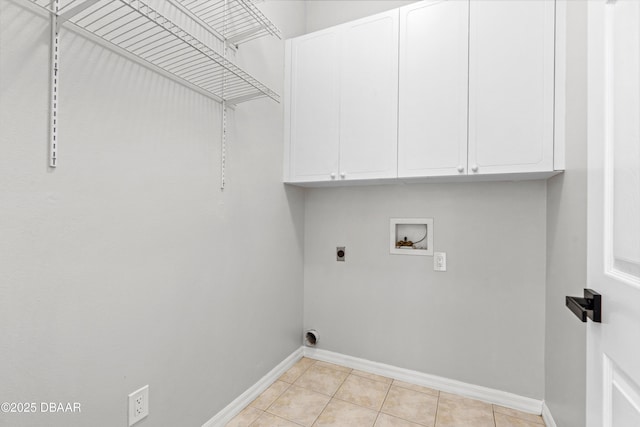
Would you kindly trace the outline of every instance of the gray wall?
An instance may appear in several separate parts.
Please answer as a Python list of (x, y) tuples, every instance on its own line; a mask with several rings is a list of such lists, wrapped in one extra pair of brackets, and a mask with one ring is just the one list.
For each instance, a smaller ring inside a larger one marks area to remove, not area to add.
[[(543, 392), (546, 185), (544, 181), (513, 183), (424, 184), (308, 190), (305, 214), (305, 327), (315, 327), (321, 335), (320, 348), (541, 399)], [(389, 220), (393, 217), (434, 217), (434, 249), (447, 252), (448, 272), (434, 272), (432, 257), (389, 255)], [(335, 262), (335, 246), (347, 247), (346, 263)]]
[[(542, 400), (544, 392), (544, 314), (546, 223), (546, 182), (538, 181), (518, 183), (484, 183), (381, 186), (307, 190), (305, 228), (305, 326), (318, 329), (321, 337), (320, 348), (507, 391)], [(389, 221), (390, 217), (433, 217), (435, 224), (435, 250), (448, 252), (448, 272), (433, 272), (433, 258), (389, 255)], [(312, 31), (409, 3), (397, 1), (307, 1), (307, 30)], [(335, 262), (335, 246), (347, 245), (347, 260), (344, 264)]]
[[(0, 325), (0, 385), (2, 401), (42, 402), (81, 402), (81, 415), (0, 415), (0, 426), (126, 426), (127, 394), (144, 385), (150, 384), (150, 415), (140, 426), (200, 426), (300, 346), (302, 322), (303, 190), (282, 186), (282, 105), (263, 99), (239, 106), (231, 120), (232, 139), (228, 148), (227, 190), (219, 191), (220, 158), (220, 105), (67, 30), (62, 37), (59, 168), (47, 169), (48, 75), (48, 19), (17, 0), (0, 0)], [(246, 68), (282, 94), (283, 41), (266, 39), (240, 49), (239, 60)], [(261, 5), (290, 38), (304, 29), (304, 3), (267, 2)], [(289, 249), (283, 258), (281, 246)]]
[(548, 180), (547, 245), (546, 335), (545, 352), (545, 399), (557, 424), (563, 427), (581, 427), (585, 426), (586, 348), (586, 328), (564, 305), (566, 295), (581, 296), (586, 282), (586, 188), (587, 139), (586, 30), (586, 2), (567, 2), (568, 8), (568, 51), (567, 66), (566, 173)]

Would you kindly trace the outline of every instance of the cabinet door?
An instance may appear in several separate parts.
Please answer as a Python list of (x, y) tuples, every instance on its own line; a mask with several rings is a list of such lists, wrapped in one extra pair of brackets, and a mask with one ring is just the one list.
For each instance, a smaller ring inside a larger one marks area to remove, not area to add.
[(469, 1), (450, 0), (418, 3), (400, 8), (400, 52), (398, 177), (452, 175), (466, 174), (467, 156), (468, 50), (468, 19)]
[(290, 87), (290, 143), (289, 150), (290, 162), (289, 181), (296, 182), (329, 181), (338, 171), (339, 135), (339, 66), (338, 62), (339, 42), (339, 29), (333, 28), (328, 30), (314, 33), (292, 40), (291, 44)]
[(386, 13), (376, 15), (340, 26), (342, 30), (342, 52), (340, 88), (340, 179), (364, 179), (397, 177), (397, 111), (398, 89), (398, 29), (399, 13), (397, 9)]
[(554, 0), (471, 0), (470, 5), (469, 154), (469, 174), (480, 174), (546, 171), (553, 171), (554, 59)]

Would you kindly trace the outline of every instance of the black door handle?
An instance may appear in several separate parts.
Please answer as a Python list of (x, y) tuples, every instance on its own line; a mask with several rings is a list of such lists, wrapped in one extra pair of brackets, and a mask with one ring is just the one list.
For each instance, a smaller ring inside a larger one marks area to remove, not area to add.
[(590, 289), (584, 289), (584, 298), (578, 297), (566, 296), (566, 305), (582, 322), (586, 322), (587, 317), (591, 319), (594, 322), (601, 323), (601, 295), (598, 293)]

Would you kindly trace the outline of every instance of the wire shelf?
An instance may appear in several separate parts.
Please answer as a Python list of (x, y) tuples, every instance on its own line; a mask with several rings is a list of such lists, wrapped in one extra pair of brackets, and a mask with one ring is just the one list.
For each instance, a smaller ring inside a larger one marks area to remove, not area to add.
[[(56, 13), (61, 22), (67, 20), (76, 26), (170, 74), (198, 88), (219, 100), (234, 104), (262, 97), (268, 97), (279, 102), (279, 95), (163, 15), (141, 0), (68, 0)], [(53, 13), (53, 2), (49, 0), (29, 0)], [(244, 0), (232, 0), (236, 3), (248, 3)], [(187, 3), (194, 0), (179, 0)]]
[(282, 38), (280, 30), (259, 10), (251, 0), (175, 0), (218, 34), (230, 43), (237, 45), (261, 37), (269, 35)]

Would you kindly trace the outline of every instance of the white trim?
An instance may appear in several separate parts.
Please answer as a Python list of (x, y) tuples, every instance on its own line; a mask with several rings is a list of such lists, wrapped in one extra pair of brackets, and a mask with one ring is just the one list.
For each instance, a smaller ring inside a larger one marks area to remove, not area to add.
[(566, 0), (557, 0), (555, 4), (556, 9), (555, 18), (555, 87), (554, 91), (555, 95), (554, 128), (554, 170), (558, 171), (565, 170), (566, 134), (565, 135), (566, 105), (566, 65), (567, 57), (566, 48), (567, 40), (566, 30), (567, 24), (566, 9), (567, 7)]
[(603, 250), (605, 275), (638, 289), (640, 288), (640, 278), (628, 272), (623, 271), (616, 267), (616, 257), (614, 251), (614, 206), (615, 191), (614, 172), (615, 168), (614, 149), (615, 142), (614, 121), (614, 78), (614, 41), (615, 13), (611, 4), (607, 3), (604, 10), (604, 100), (604, 148), (603, 152), (604, 176), (604, 202), (603, 206), (604, 226), (603, 235), (604, 245)]
[(542, 411), (542, 417), (546, 427), (557, 427), (557, 426), (548, 407), (545, 402), (543, 402)]
[(516, 181), (545, 180), (563, 172), (561, 171), (549, 171), (545, 172), (535, 172), (509, 173), (448, 176), (415, 177), (370, 179), (336, 180), (328, 181), (305, 181), (285, 182), (289, 184), (302, 187), (340, 187), (353, 186), (376, 185), (390, 185), (405, 184), (428, 183), (449, 183), (472, 182)]
[(607, 354), (603, 354), (603, 359), (602, 368), (603, 374), (602, 403), (602, 427), (612, 427), (613, 423), (613, 386), (614, 370), (613, 363)]
[(268, 373), (238, 397), (209, 420), (204, 423), (202, 427), (213, 427), (224, 426), (254, 400), (300, 359), (303, 357), (303, 349), (301, 346)]
[[(534, 414), (543, 414), (543, 401), (522, 396), (507, 392), (476, 385), (389, 365), (315, 348), (304, 347), (304, 356), (314, 359), (337, 364), (351, 368), (431, 388), (475, 399)], [(548, 426), (555, 426), (555, 424), (548, 424)]]
[(291, 105), (292, 99), (291, 92), (292, 72), (291, 68), (293, 63), (292, 58), (292, 44), (291, 40), (285, 40), (284, 80), (283, 102), (284, 108), (284, 150), (283, 173), (283, 182), (287, 182), (291, 181), (291, 113)]

